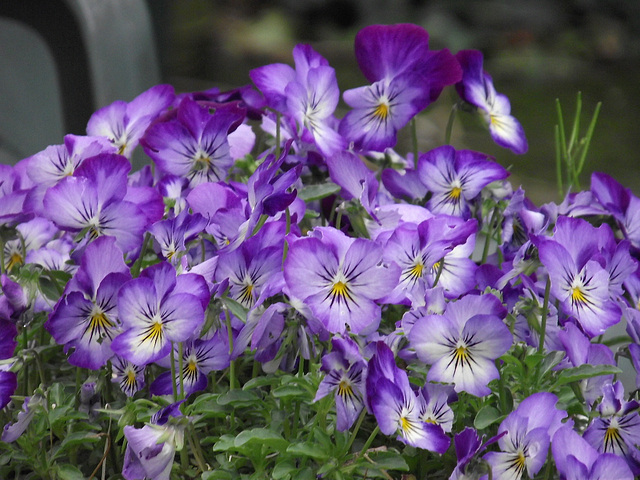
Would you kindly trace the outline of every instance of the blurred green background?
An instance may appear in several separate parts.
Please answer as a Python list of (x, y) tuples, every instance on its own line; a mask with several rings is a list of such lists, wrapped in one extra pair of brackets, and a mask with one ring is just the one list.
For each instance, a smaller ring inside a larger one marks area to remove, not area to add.
[[(494, 156), (502, 165), (511, 166), (513, 186), (521, 185), (537, 204), (558, 199), (555, 186), (554, 126), (556, 122), (555, 99), (561, 99), (567, 125), (573, 115), (577, 91), (582, 91), (584, 129), (598, 101), (603, 104), (582, 180), (583, 189), (589, 186), (589, 173), (594, 170), (607, 172), (640, 195), (640, 160), (637, 150), (640, 137), (638, 110), (640, 103), (640, 2), (629, 0), (541, 0), (535, 1), (427, 0), (271, 0), (181, 0), (150, 2), (159, 47), (162, 76), (178, 89), (188, 91), (216, 86), (223, 88), (249, 83), (248, 73), (251, 68), (274, 62), (292, 63), (291, 50), (297, 42), (309, 43), (336, 68), (340, 90), (367, 84), (358, 69), (353, 52), (353, 39), (359, 29), (369, 24), (411, 22), (428, 29), (431, 49), (448, 48), (454, 53), (462, 49), (477, 48), (485, 54), (485, 69), (493, 76), (496, 89), (510, 98), (513, 114), (524, 126), (529, 142), (529, 153), (520, 157), (493, 144), (487, 133), (469, 121), (455, 124), (453, 142), (456, 147), (476, 149)], [(420, 149), (426, 150), (441, 144), (455, 93), (451, 87), (419, 117)]]

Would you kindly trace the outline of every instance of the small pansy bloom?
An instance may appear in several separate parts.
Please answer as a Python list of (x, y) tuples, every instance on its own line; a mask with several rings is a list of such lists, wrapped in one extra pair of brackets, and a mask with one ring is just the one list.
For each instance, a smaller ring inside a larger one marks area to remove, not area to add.
[(112, 358), (112, 377), (111, 381), (118, 384), (120, 388), (127, 397), (131, 397), (144, 386), (144, 375), (145, 367), (136, 365), (129, 361), (117, 355)]
[(489, 183), (507, 178), (509, 174), (502, 166), (488, 159), (487, 155), (478, 152), (467, 150), (457, 150), (450, 146), (445, 145), (420, 155), (418, 163), (418, 172), (420, 180), (433, 195), (425, 205), (434, 213), (441, 213), (469, 218), (471, 203)]
[(462, 99), (481, 110), (487, 122), (493, 140), (502, 147), (511, 149), (515, 154), (525, 154), (528, 148), (527, 140), (522, 126), (510, 113), (511, 108), (508, 98), (504, 95), (496, 92), (491, 76), (483, 70), (483, 54), (476, 50), (462, 50), (456, 54), (456, 58), (459, 62), (463, 70), (462, 80), (456, 84), (456, 89)]
[(118, 295), (118, 313), (123, 326), (123, 333), (114, 339), (111, 346), (114, 352), (137, 365), (145, 365), (156, 361), (169, 354), (172, 342), (183, 342), (198, 332), (204, 321), (204, 309), (201, 299), (192, 292), (209, 291), (205, 281), (200, 275), (187, 273), (177, 276), (174, 267), (165, 262), (144, 269), (140, 276), (123, 285)]
[(392, 351), (384, 342), (380, 341), (375, 344), (375, 353), (369, 362), (366, 382), (367, 404), (377, 420), (381, 432), (387, 435), (397, 434), (399, 440), (408, 445), (425, 449), (442, 454), (449, 448), (450, 441), (443, 431), (442, 427), (422, 417), (425, 401), (420, 392), (414, 392), (409, 382), (406, 372), (396, 366)]
[(506, 310), (495, 296), (487, 294), (481, 296), (467, 295), (455, 302), (449, 303), (443, 315), (429, 315), (416, 320), (409, 334), (410, 345), (416, 352), (418, 358), (431, 366), (427, 375), (427, 381), (453, 383), (456, 392), (464, 391), (477, 396), (484, 396), (492, 393), (487, 383), (500, 377), (494, 360), (509, 350), (513, 342), (512, 334), (502, 320), (506, 314)]
[(369, 240), (361, 238), (353, 239), (330, 227), (315, 228), (312, 236), (295, 240), (290, 247), (284, 267), (284, 276), (290, 292), (297, 298), (304, 301), (329, 332), (336, 333), (350, 331), (354, 333), (373, 333), (381, 321), (381, 308), (375, 301), (383, 297), (395, 288), (400, 272), (395, 264), (386, 265), (382, 263), (383, 250), (381, 246)]

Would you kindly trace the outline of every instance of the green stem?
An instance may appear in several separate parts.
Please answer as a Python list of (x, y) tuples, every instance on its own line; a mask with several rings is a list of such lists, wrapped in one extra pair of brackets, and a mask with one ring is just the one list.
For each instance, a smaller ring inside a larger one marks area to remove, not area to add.
[(493, 226), (496, 220), (496, 216), (498, 213), (498, 209), (497, 207), (493, 210), (487, 229), (487, 234), (483, 250), (483, 256), (482, 254), (481, 264), (486, 263), (489, 251), (490, 244), (494, 233), (494, 228)]
[(379, 433), (380, 429), (378, 425), (377, 424), (375, 428), (372, 432), (369, 437), (366, 441), (358, 456), (361, 456), (365, 454), (373, 442), (378, 433)]
[(189, 429), (187, 433), (187, 440), (188, 442), (196, 463), (202, 472), (204, 472), (208, 470), (201, 447), (197, 439), (194, 428), (192, 424), (190, 424)]
[[(229, 353), (231, 354), (233, 351), (233, 333), (231, 325), (231, 319), (226, 307), (223, 307), (224, 312), (225, 316), (225, 320), (227, 328), (229, 344)], [(236, 370), (235, 360), (231, 360), (229, 368), (229, 391), (234, 390), (236, 386)]]
[(544, 344), (546, 332), (546, 328), (548, 308), (550, 292), (551, 281), (549, 276), (546, 283), (544, 298), (541, 315), (540, 333), (540, 337), (538, 349), (538, 353), (543, 353), (544, 349)]
[(179, 342), (178, 346), (179, 352), (178, 351), (179, 359), (178, 358), (179, 366), (179, 386), (180, 384), (179, 391), (180, 389), (179, 396), (180, 401), (185, 398), (184, 385), (184, 373), (183, 369), (184, 365), (183, 366), (184, 361), (183, 356), (183, 342)]
[(344, 451), (344, 455), (349, 453), (354, 442), (356, 438), (361, 425), (366, 415), (366, 409), (363, 409), (352, 432)]
[(138, 257), (131, 268), (131, 274), (134, 279), (139, 276), (142, 266), (143, 259), (147, 249), (149, 241), (152, 239), (151, 234), (147, 232), (145, 235), (140, 252)]
[(170, 359), (171, 372), (172, 382), (172, 390), (174, 402), (178, 402), (178, 392), (176, 376), (175, 354), (174, 345), (173, 341), (171, 342)]
[(564, 197), (563, 183), (562, 178), (562, 161), (560, 141), (559, 127), (556, 125), (554, 129), (555, 141), (556, 170), (556, 174), (558, 191), (560, 199)]
[(450, 146), (451, 142), (452, 130), (454, 122), (457, 112), (458, 108), (459, 108), (457, 103), (453, 105), (453, 106), (449, 116), (445, 132), (445, 144)]
[[(29, 362), (25, 360), (23, 369), (24, 371), (24, 381), (23, 386), (24, 392), (24, 396), (28, 396), (33, 390), (30, 389), (29, 366)], [(28, 339), (28, 334), (26, 325), (23, 325), (22, 329), (23, 347), (21, 347), (25, 350), (27, 349)]]

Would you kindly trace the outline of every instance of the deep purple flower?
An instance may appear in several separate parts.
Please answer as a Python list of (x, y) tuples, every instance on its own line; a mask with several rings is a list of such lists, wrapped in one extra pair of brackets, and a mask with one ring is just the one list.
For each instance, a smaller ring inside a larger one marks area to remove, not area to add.
[(340, 133), (348, 140), (354, 142), (356, 149), (381, 151), (396, 144), (396, 133), (412, 118), (437, 98), (444, 87), (455, 83), (461, 79), (461, 70), (457, 62), (448, 50), (430, 51), (428, 45), (428, 33), (420, 26), (409, 24), (369, 26), (359, 31), (355, 40), (355, 52), (360, 69), (372, 85), (345, 91), (343, 95), (344, 101), (354, 109), (345, 116), (340, 124)]
[(468, 150), (456, 150), (450, 146), (446, 145), (434, 149), (419, 156), (418, 173), (421, 181), (433, 195), (427, 203), (427, 208), (433, 212), (465, 217), (470, 216), (470, 204), (480, 193), (483, 188), (493, 181), (505, 179), (509, 174), (502, 166), (488, 159), (485, 154)]
[(335, 130), (333, 114), (338, 103), (340, 94), (334, 69), (329, 66), (327, 61), (310, 46), (301, 44), (294, 47), (293, 54), (296, 69), (284, 64), (271, 64), (252, 70), (249, 76), (263, 93), (269, 105), (295, 123), (291, 130), (298, 131), (301, 138), (310, 143), (314, 143), (323, 155), (329, 156), (344, 148), (345, 142)]
[[(551, 293), (560, 301), (565, 312), (576, 317), (585, 332), (591, 336), (602, 334), (608, 327), (619, 322), (621, 317), (621, 309), (611, 298), (611, 273), (608, 268), (607, 259), (613, 257), (613, 252), (603, 251), (610, 245), (605, 241), (609, 236), (605, 230), (610, 229), (605, 224), (596, 229), (584, 220), (568, 217), (559, 217), (552, 238), (534, 237), (533, 241), (538, 247), (540, 260), (547, 269), (551, 280)], [(624, 277), (616, 280), (623, 281)]]
[(492, 393), (487, 383), (498, 378), (499, 374), (494, 362), (512, 346), (513, 338), (508, 328), (503, 322), (506, 311), (497, 298), (489, 294), (479, 296), (467, 295), (455, 302), (449, 303), (443, 315), (429, 315), (416, 321), (409, 334), (410, 345), (416, 352), (418, 358), (431, 366), (427, 375), (427, 381), (454, 383), (456, 392), (465, 391), (477, 396), (484, 396)]
[(420, 392), (416, 393), (412, 389), (405, 371), (400, 369), (396, 366), (392, 351), (384, 342), (380, 341), (376, 343), (376, 352), (369, 362), (366, 382), (367, 402), (377, 421), (381, 432), (387, 435), (398, 434), (398, 440), (409, 445), (429, 450), (442, 454), (448, 449), (450, 443), (441, 426), (425, 421), (421, 415), (425, 407), (425, 400)]
[(628, 402), (624, 401), (624, 389), (621, 382), (605, 384), (602, 388), (603, 399), (598, 408), (600, 416), (595, 418), (583, 434), (583, 438), (600, 453), (612, 453), (624, 458), (634, 475), (640, 475), (640, 451), (636, 445), (640, 445), (640, 416), (638, 412), (640, 405), (636, 399)]
[(11, 423), (7, 423), (4, 427), (1, 438), (2, 442), (13, 442), (19, 438), (26, 430), (38, 410), (43, 404), (44, 398), (38, 394), (25, 398), (21, 410), (18, 414), (16, 422)]
[(323, 356), (321, 370), (326, 374), (318, 388), (314, 402), (334, 392), (336, 406), (337, 422), (336, 427), (339, 432), (349, 430), (364, 408), (364, 396), (365, 390), (364, 379), (366, 375), (366, 363), (357, 344), (349, 337), (334, 336), (332, 340), (332, 351)]
[(112, 341), (112, 351), (137, 365), (144, 365), (158, 360), (169, 354), (172, 342), (182, 342), (197, 334), (199, 328), (204, 323), (204, 309), (201, 298), (193, 293), (204, 291), (208, 294), (208, 289), (204, 280), (199, 274), (182, 274), (177, 277), (174, 267), (164, 262), (145, 269), (140, 276), (123, 285), (118, 295), (118, 311), (124, 332)]
[(189, 214), (187, 210), (183, 210), (178, 216), (165, 220), (154, 223), (148, 230), (154, 237), (158, 243), (162, 256), (172, 264), (177, 265), (181, 256), (186, 252), (186, 244), (204, 230), (208, 222), (201, 214)]
[[(208, 382), (207, 376), (209, 372), (223, 370), (228, 367), (230, 362), (228, 337), (225, 331), (218, 331), (210, 339), (198, 339), (186, 342), (183, 347), (183, 365), (182, 378), (184, 382), (184, 391), (186, 395), (206, 389)], [(173, 383), (170, 371), (166, 371), (157, 377), (150, 386), (150, 390), (153, 395), (167, 395), (172, 393)], [(163, 366), (170, 367), (170, 363), (166, 357), (157, 362)], [(180, 374), (176, 371), (176, 385), (180, 390)], [(179, 355), (178, 347), (174, 346), (176, 360)]]
[(493, 478), (500, 480), (519, 480), (525, 471), (530, 478), (534, 478), (546, 461), (551, 438), (562, 425), (562, 419), (567, 416), (566, 412), (556, 409), (557, 397), (549, 392), (540, 392), (527, 397), (501, 424), (498, 433), (506, 432), (498, 441), (501, 451), (488, 453), (483, 457), (492, 465)]
[(342, 333), (348, 330), (354, 333), (371, 333), (376, 329), (381, 319), (380, 306), (376, 304), (375, 300), (383, 297), (396, 286), (400, 270), (395, 264), (387, 265), (382, 264), (382, 247), (372, 241), (360, 238), (353, 239), (330, 227), (314, 229), (313, 236), (297, 240), (291, 245), (284, 267), (285, 279), (290, 292), (296, 297), (308, 304), (313, 313), (331, 333)]
[(120, 287), (131, 278), (128, 268), (124, 262), (122, 251), (116, 246), (114, 237), (99, 237), (85, 249), (79, 269), (66, 287), (64, 296), (58, 302), (45, 325), (58, 344), (65, 345), (65, 351), (72, 351), (68, 361), (74, 365), (95, 370), (100, 368), (112, 357), (111, 342), (121, 331), (117, 311), (116, 299)]
[(131, 397), (144, 386), (144, 375), (145, 367), (136, 365), (125, 359), (116, 355), (112, 360), (112, 367), (113, 371), (111, 381), (118, 384), (125, 395)]
[(158, 115), (172, 104), (175, 96), (173, 87), (169, 85), (157, 85), (137, 96), (132, 102), (117, 101), (98, 110), (90, 118), (87, 125), (87, 135), (105, 137), (118, 148), (118, 153), (130, 158), (132, 151), (138, 144), (139, 140), (152, 122), (156, 119)]
[(462, 50), (456, 54), (456, 58), (459, 62), (463, 70), (462, 80), (456, 84), (456, 89), (462, 99), (481, 110), (487, 122), (493, 140), (500, 146), (511, 149), (515, 154), (525, 154), (528, 148), (527, 140), (521, 125), (510, 113), (511, 108), (508, 98), (504, 95), (496, 92), (491, 76), (483, 70), (483, 54), (476, 50)]
[(148, 129), (141, 141), (145, 151), (154, 161), (162, 173), (187, 177), (192, 187), (204, 182), (224, 180), (233, 162), (229, 149), (227, 135), (231, 126), (239, 119), (225, 110), (211, 114), (209, 109), (185, 97), (177, 109), (177, 118), (168, 121), (156, 123)]
[(69, 134), (65, 136), (63, 145), (53, 145), (29, 158), (27, 173), (30, 179), (36, 184), (48, 187), (54, 185), (66, 177), (73, 175), (75, 171), (85, 159), (104, 153), (116, 153), (117, 148), (102, 136), (78, 136)]
[(59, 228), (73, 232), (86, 231), (91, 240), (103, 235), (115, 236), (119, 247), (126, 252), (133, 250), (141, 244), (142, 237), (147, 221), (146, 217), (136, 204), (124, 200), (127, 190), (127, 175), (131, 167), (127, 159), (119, 155), (111, 154), (103, 154), (88, 159), (75, 171), (74, 176), (67, 177), (48, 190), (44, 198), (46, 214)]
[(556, 431), (552, 439), (551, 448), (556, 467), (562, 478), (566, 480), (603, 480), (607, 479), (626, 480), (631, 480), (635, 477), (624, 460), (612, 453), (600, 453), (585, 440), (569, 425), (566, 425)]

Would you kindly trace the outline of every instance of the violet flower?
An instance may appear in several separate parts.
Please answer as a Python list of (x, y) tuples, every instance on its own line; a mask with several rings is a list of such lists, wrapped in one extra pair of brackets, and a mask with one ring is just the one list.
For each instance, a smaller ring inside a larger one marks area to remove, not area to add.
[(600, 453), (594, 448), (569, 425), (566, 425), (556, 431), (552, 439), (551, 448), (556, 468), (564, 480), (603, 480), (607, 479), (626, 480), (632, 480), (634, 475), (624, 460), (613, 453)]
[(156, 361), (169, 354), (172, 342), (182, 342), (196, 334), (204, 321), (204, 310), (201, 292), (209, 292), (204, 279), (198, 274), (182, 274), (177, 277), (174, 267), (164, 262), (147, 268), (136, 278), (123, 285), (118, 295), (118, 313), (123, 326), (123, 333), (113, 340), (111, 347), (114, 352), (137, 365), (145, 365)]
[(600, 453), (613, 453), (623, 458), (635, 476), (640, 475), (640, 451), (636, 445), (640, 445), (640, 415), (637, 410), (640, 406), (637, 400), (624, 401), (624, 389), (621, 382), (605, 384), (602, 388), (603, 399), (598, 408), (600, 416), (595, 418), (583, 434), (583, 438)]
[(338, 230), (328, 227), (314, 229), (313, 236), (297, 240), (292, 243), (284, 267), (284, 275), (289, 290), (293, 295), (307, 304), (313, 313), (324, 325), (326, 329), (333, 333), (342, 333), (346, 331), (363, 334), (375, 331), (381, 319), (381, 308), (374, 301), (383, 297), (396, 286), (400, 271), (395, 264), (385, 265), (381, 263), (383, 251), (381, 246), (369, 240), (360, 238), (354, 239), (348, 237)]
[(409, 445), (442, 454), (449, 448), (450, 441), (439, 425), (424, 421), (421, 415), (423, 411), (425, 400), (420, 393), (414, 392), (409, 382), (406, 372), (396, 366), (392, 351), (384, 342), (380, 341), (376, 343), (376, 352), (369, 362), (366, 381), (367, 403), (376, 418), (381, 432), (387, 435), (399, 434), (397, 439)]
[(392, 25), (373, 25), (359, 31), (355, 40), (355, 52), (359, 67), (371, 85), (344, 91), (343, 100), (354, 109), (341, 120), (339, 131), (349, 141), (354, 142), (356, 149), (381, 151), (396, 144), (397, 131), (429, 104), (436, 100), (443, 88), (459, 81), (462, 73), (457, 61), (448, 50), (430, 51), (428, 45), (428, 33), (420, 26), (409, 24)]
[(504, 95), (496, 92), (491, 76), (483, 70), (483, 54), (476, 50), (462, 50), (456, 54), (456, 58), (459, 62), (463, 72), (462, 80), (456, 84), (456, 89), (462, 99), (481, 110), (489, 128), (493, 140), (502, 147), (511, 149), (515, 154), (525, 154), (528, 148), (527, 140), (522, 126), (510, 113), (511, 108), (508, 98)]
[(36, 394), (25, 398), (21, 410), (18, 414), (16, 421), (5, 425), (0, 439), (4, 442), (14, 442), (24, 433), (33, 419), (39, 407), (43, 406), (44, 398), (40, 395)]
[(509, 174), (502, 166), (489, 160), (485, 154), (468, 150), (455, 150), (452, 146), (445, 145), (420, 155), (418, 163), (418, 172), (420, 179), (427, 189), (433, 193), (426, 206), (434, 213), (441, 213), (469, 218), (470, 214), (470, 204), (489, 183), (507, 178)]
[(104, 235), (116, 236), (118, 246), (125, 252), (128, 252), (140, 246), (143, 233), (148, 219), (136, 204), (124, 200), (127, 190), (127, 175), (131, 167), (127, 159), (119, 155), (111, 154), (103, 154), (88, 159), (75, 171), (74, 176), (67, 177), (48, 190), (43, 199), (47, 217), (55, 223), (59, 228), (73, 232), (86, 231), (91, 239)]
[(566, 412), (556, 409), (557, 397), (549, 392), (540, 392), (532, 395), (523, 400), (518, 407), (505, 418), (498, 429), (499, 433), (506, 432), (498, 441), (501, 451), (488, 453), (483, 456), (492, 466), (493, 477), (497, 480), (516, 480), (521, 479), (525, 470), (530, 478), (534, 478), (546, 461), (551, 438), (562, 425), (562, 419), (567, 416)]
[(410, 345), (415, 351), (420, 360), (431, 365), (427, 377), (427, 381), (453, 383), (456, 392), (464, 391), (477, 396), (486, 396), (492, 392), (487, 383), (500, 377), (494, 360), (505, 353), (512, 346), (513, 338), (508, 328), (502, 320), (506, 315), (506, 311), (497, 298), (489, 294), (479, 296), (467, 295), (455, 302), (449, 303), (443, 315), (429, 315), (416, 321), (409, 334)]
[(127, 480), (136, 480), (147, 478), (158, 480), (169, 480), (176, 450), (182, 450), (184, 441), (184, 424), (181, 420), (182, 414), (179, 409), (180, 402), (166, 407), (155, 414), (150, 423), (139, 429), (129, 425), (125, 426), (123, 430), (128, 443), (123, 462), (122, 476)]
[(173, 87), (169, 85), (157, 85), (138, 95), (132, 102), (116, 101), (98, 110), (92, 115), (87, 124), (87, 134), (91, 136), (99, 136), (107, 138), (118, 149), (118, 153), (130, 158), (132, 152), (147, 129), (160, 113), (172, 104), (175, 96)]
[(116, 246), (114, 237), (102, 237), (88, 245), (84, 252), (79, 269), (66, 286), (65, 293), (58, 302), (44, 326), (57, 342), (65, 346), (65, 352), (72, 351), (68, 361), (73, 365), (94, 370), (98, 369), (112, 357), (111, 342), (121, 331), (117, 311), (116, 299), (121, 286), (131, 278), (128, 268), (124, 262), (122, 251)]
[(229, 149), (227, 135), (233, 123), (237, 121), (237, 117), (225, 111), (217, 111), (211, 114), (209, 109), (185, 97), (177, 108), (177, 118), (168, 121), (156, 123), (148, 129), (141, 141), (145, 152), (156, 164), (162, 173), (187, 177), (192, 187), (204, 182), (224, 180), (233, 162)]
[(326, 374), (318, 388), (314, 402), (332, 393), (335, 397), (337, 420), (336, 427), (339, 432), (349, 430), (360, 414), (364, 407), (364, 379), (366, 375), (366, 363), (357, 344), (349, 337), (334, 336), (332, 340), (332, 351), (323, 356), (321, 370)]
[(132, 397), (137, 392), (143, 388), (145, 382), (144, 379), (144, 375), (145, 367), (133, 364), (133, 363), (119, 356), (115, 355), (112, 360), (112, 376), (111, 381), (118, 384), (123, 393), (128, 397)]
[(592, 337), (603, 333), (609, 327), (619, 322), (621, 317), (621, 309), (611, 298), (611, 274), (606, 265), (606, 256), (611, 256), (612, 252), (600, 252), (607, 226), (603, 225), (597, 229), (584, 220), (567, 217), (559, 217), (552, 238), (536, 237), (531, 238), (538, 247), (541, 262), (547, 268), (551, 282), (551, 292), (560, 302), (566, 314), (574, 315), (586, 333)]

